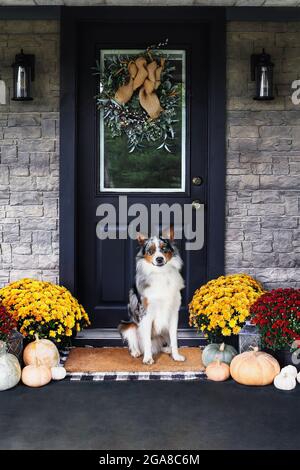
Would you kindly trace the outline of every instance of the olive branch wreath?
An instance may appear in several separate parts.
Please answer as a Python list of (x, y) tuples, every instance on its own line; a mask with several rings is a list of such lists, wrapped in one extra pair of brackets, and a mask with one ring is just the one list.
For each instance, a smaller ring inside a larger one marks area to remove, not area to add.
[[(174, 83), (174, 76), (175, 67), (171, 65), (166, 56), (159, 49), (167, 44), (168, 40), (155, 45), (149, 46), (145, 51), (134, 56), (120, 55), (105, 58), (105, 67), (102, 71), (100, 63), (97, 59), (94, 75), (99, 77), (99, 93), (95, 95), (96, 104), (98, 109), (103, 110), (104, 125), (109, 129), (113, 138), (126, 134), (129, 153), (140, 150), (149, 145), (157, 149), (164, 149), (171, 154), (175, 132), (174, 125), (178, 120), (177, 115), (181, 100), (182, 83)], [(147, 62), (155, 60), (159, 62), (164, 57), (164, 67), (162, 71), (160, 85), (156, 91), (162, 108), (160, 115), (155, 119), (151, 119), (147, 113), (140, 104), (137, 89), (133, 94), (129, 102), (121, 104), (116, 101), (115, 96), (118, 89), (129, 81), (128, 64), (140, 57), (146, 58)]]

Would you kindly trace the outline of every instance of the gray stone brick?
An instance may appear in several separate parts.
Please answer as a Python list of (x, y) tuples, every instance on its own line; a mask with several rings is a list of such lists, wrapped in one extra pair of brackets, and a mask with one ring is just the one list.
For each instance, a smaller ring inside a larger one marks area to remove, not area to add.
[(257, 138), (258, 136), (258, 127), (256, 126), (231, 126), (230, 129), (230, 133), (231, 137), (236, 138)]
[(14, 217), (18, 218), (23, 217), (21, 218), (34, 217), (42, 217), (43, 215), (44, 210), (42, 206), (43, 205), (30, 205), (26, 206), (16, 205), (14, 206), (8, 206), (6, 210), (6, 213), (7, 217)]
[(50, 254), (52, 255), (38, 255), (38, 264), (39, 268), (46, 269), (54, 269), (58, 267), (57, 258), (58, 257), (54, 254)]
[(43, 119), (42, 122), (42, 136), (45, 137), (49, 137), (54, 138), (56, 134), (56, 121), (53, 119)]
[(292, 246), (292, 242), (293, 236), (292, 230), (274, 230), (274, 235), (273, 233), (274, 239), (274, 250), (277, 252), (291, 252), (293, 248)]
[(253, 174), (262, 174), (260, 175), (268, 174), (272, 174), (272, 164), (270, 163), (258, 163), (254, 164), (254, 163), (250, 166), (252, 166), (252, 170)]
[(279, 191), (269, 190), (258, 190), (252, 193), (252, 202), (253, 204), (260, 203), (273, 203), (282, 202), (282, 198), (280, 195)]
[(255, 175), (246, 175), (242, 178), (239, 176), (232, 175), (228, 175), (226, 180), (227, 186), (228, 189), (233, 190), (255, 189), (259, 188), (259, 176)]
[(3, 145), (5, 146), (1, 146), (1, 163), (9, 163), (17, 161), (17, 149), (16, 145)]
[(11, 245), (12, 249), (12, 253), (15, 254), (31, 254), (31, 244), (27, 243), (19, 243), (15, 245)]
[(29, 114), (21, 113), (15, 114), (11, 113), (8, 117), (8, 127), (12, 127), (33, 126), (39, 126), (41, 122), (40, 115), (31, 113)]
[(21, 230), (28, 230), (32, 231), (39, 230), (45, 231), (46, 230), (56, 230), (57, 228), (57, 221), (53, 219), (49, 218), (41, 217), (33, 218), (35, 217), (27, 217), (29, 218), (20, 219), (20, 226)]
[(10, 183), (11, 191), (22, 191), (22, 192), (26, 191), (35, 190), (36, 188), (36, 183), (35, 179), (30, 176), (12, 176), (10, 179)]
[(50, 254), (52, 253), (52, 249), (51, 232), (37, 231), (38, 232), (33, 232), (32, 237), (32, 249), (34, 254)]
[(293, 268), (298, 266), (299, 269), (300, 263), (300, 254), (296, 253), (283, 253), (285, 254), (279, 253), (279, 265), (280, 267), (289, 268)]
[(8, 185), (9, 181), (9, 174), (8, 167), (9, 166), (0, 164), (0, 186)]
[(41, 128), (37, 126), (28, 126), (22, 127), (16, 126), (18, 127), (9, 127), (5, 128), (4, 133), (4, 138), (12, 138), (25, 139), (40, 138), (41, 136)]
[(18, 164), (13, 164), (15, 165), (10, 165), (10, 175), (13, 176), (28, 176), (29, 174), (29, 167), (28, 165)]
[(39, 175), (36, 179), (37, 188), (38, 190), (47, 191), (53, 191), (58, 189), (59, 185), (59, 181), (58, 177), (53, 177), (52, 175), (49, 177), (39, 177)]
[(37, 269), (25, 269), (27, 268), (21, 269), (21, 266), (20, 268), (12, 269), (10, 273), (10, 281), (12, 282), (25, 278), (31, 278), (39, 280), (43, 280), (42, 279), (41, 271)]
[(290, 189), (288, 190), (295, 189), (299, 189), (300, 185), (300, 176), (291, 176), (287, 178), (286, 176), (275, 176), (264, 175), (260, 176), (260, 188), (271, 189)]
[(285, 211), (285, 208), (283, 204), (279, 205), (280, 204), (274, 204), (268, 203), (266, 204), (257, 204), (252, 207), (251, 206), (248, 210), (248, 215), (252, 216), (255, 215), (265, 216), (272, 215), (284, 215)]
[(51, 139), (38, 139), (34, 140), (24, 140), (19, 142), (18, 147), (20, 151), (25, 152), (54, 152), (55, 150), (55, 141)]
[(265, 228), (281, 228), (285, 229), (294, 228), (298, 227), (298, 218), (296, 217), (279, 217), (281, 218), (275, 217), (269, 217), (262, 220), (262, 227)]
[(267, 240), (261, 240), (256, 242), (255, 241), (252, 245), (253, 249), (253, 252), (264, 253), (272, 252), (273, 250), (273, 246), (271, 241)]
[(12, 260), (13, 266), (18, 266), (24, 268), (22, 269), (27, 269), (38, 268), (38, 257), (32, 255), (24, 254), (13, 254), (12, 256)]
[(14, 192), (10, 197), (10, 205), (32, 205), (42, 204), (42, 194), (41, 192), (33, 191), (26, 191), (24, 192)]

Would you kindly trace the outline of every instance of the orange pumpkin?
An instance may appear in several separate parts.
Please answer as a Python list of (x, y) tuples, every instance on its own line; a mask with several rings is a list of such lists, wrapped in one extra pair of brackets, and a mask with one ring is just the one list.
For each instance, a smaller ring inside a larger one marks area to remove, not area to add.
[(212, 362), (207, 366), (206, 371), (207, 378), (214, 381), (223, 381), (227, 380), (230, 376), (230, 368), (228, 364), (224, 363), (219, 360)]
[(52, 378), (51, 373), (51, 369), (46, 366), (38, 364), (33, 364), (25, 367), (22, 371), (22, 380), (25, 385), (32, 387), (40, 387), (49, 383)]
[(254, 348), (254, 350), (245, 352), (234, 357), (230, 365), (230, 373), (233, 379), (237, 382), (244, 385), (261, 386), (271, 384), (276, 376), (280, 373), (280, 367), (278, 361), (271, 355), (258, 350), (258, 348)]
[(60, 358), (59, 353), (57, 348), (53, 342), (47, 339), (39, 339), (37, 333), (35, 336), (36, 340), (28, 344), (24, 350), (23, 354), (23, 358), (25, 365), (36, 364), (37, 360), (41, 365), (44, 365), (50, 368), (58, 365)]

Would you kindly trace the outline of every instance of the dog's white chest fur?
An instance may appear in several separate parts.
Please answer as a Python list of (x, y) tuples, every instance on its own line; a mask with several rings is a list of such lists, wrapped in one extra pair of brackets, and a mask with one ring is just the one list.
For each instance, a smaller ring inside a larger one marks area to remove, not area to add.
[(148, 300), (149, 304), (149, 309), (148, 314), (152, 317), (154, 334), (160, 334), (169, 329), (170, 318), (175, 312), (175, 316), (178, 311), (181, 299), (180, 291), (183, 287), (183, 279), (177, 270), (171, 266), (166, 266), (161, 268), (159, 273), (151, 273), (148, 279), (149, 283), (149, 287), (145, 288), (144, 295)]

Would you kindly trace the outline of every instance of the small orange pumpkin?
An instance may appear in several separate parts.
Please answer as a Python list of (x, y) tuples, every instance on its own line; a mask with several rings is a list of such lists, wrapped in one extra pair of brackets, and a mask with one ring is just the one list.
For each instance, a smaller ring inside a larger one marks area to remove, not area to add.
[(51, 369), (44, 365), (36, 363), (37, 364), (32, 364), (25, 367), (22, 371), (22, 380), (25, 385), (32, 387), (40, 387), (49, 383), (52, 378), (51, 373)]
[(212, 362), (207, 366), (206, 371), (207, 378), (214, 381), (223, 381), (227, 380), (230, 376), (230, 368), (228, 364), (224, 363), (219, 360)]

